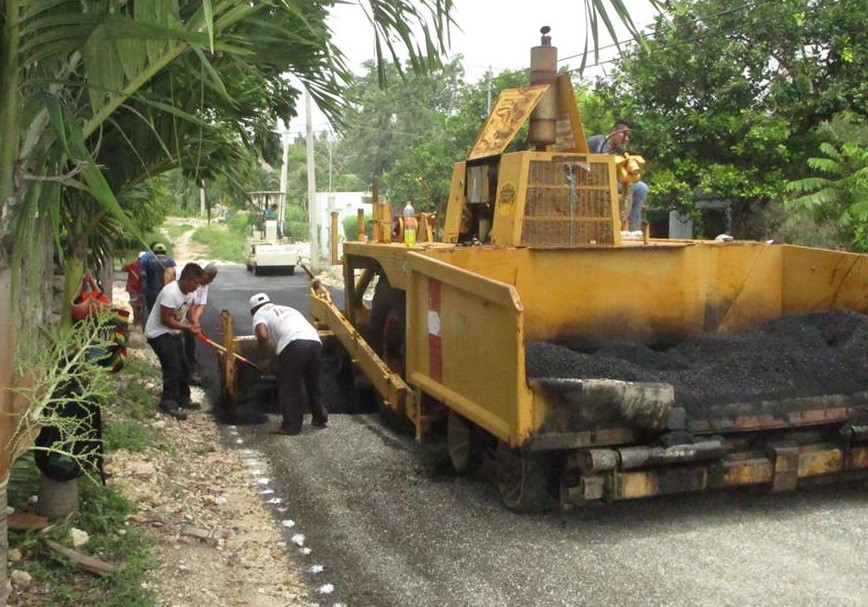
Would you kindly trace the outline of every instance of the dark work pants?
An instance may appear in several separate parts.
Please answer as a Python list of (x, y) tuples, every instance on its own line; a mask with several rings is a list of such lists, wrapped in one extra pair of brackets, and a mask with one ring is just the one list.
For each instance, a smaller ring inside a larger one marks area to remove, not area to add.
[(190, 389), (187, 379), (187, 365), (182, 335), (165, 334), (155, 338), (147, 340), (160, 360), (163, 383), (163, 388), (160, 402), (166, 406), (185, 404), (190, 402)]
[(195, 335), (188, 331), (184, 331), (183, 334), (185, 355), (189, 374), (193, 374), (198, 372), (197, 351), (197, 339)]
[(324, 415), (320, 385), (320, 366), (322, 346), (320, 342), (311, 340), (296, 340), (291, 342), (278, 354), (277, 365), (278, 402), (283, 418), (284, 427), (296, 430), (301, 430), (305, 408), (304, 395), (306, 391), (311, 412), (315, 415)]

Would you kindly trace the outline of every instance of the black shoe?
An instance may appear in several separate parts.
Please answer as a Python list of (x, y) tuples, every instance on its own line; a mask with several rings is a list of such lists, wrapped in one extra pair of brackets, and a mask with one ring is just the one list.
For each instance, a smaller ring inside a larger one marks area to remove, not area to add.
[(187, 413), (180, 409), (179, 405), (173, 401), (163, 401), (159, 403), (159, 408), (162, 412), (179, 420), (183, 420), (187, 419)]
[(278, 428), (269, 432), (271, 434), (277, 435), (294, 436), (300, 434), (302, 428), (298, 428), (287, 426), (282, 424)]
[(325, 406), (321, 403), (314, 406), (312, 413), (312, 426), (323, 428), (328, 426), (328, 411)]
[(196, 373), (192, 373), (188, 378), (188, 384), (192, 386), (201, 386), (203, 382), (202, 377)]
[(191, 401), (186, 403), (182, 403), (179, 405), (182, 409), (193, 410), (197, 410), (201, 409), (201, 403)]

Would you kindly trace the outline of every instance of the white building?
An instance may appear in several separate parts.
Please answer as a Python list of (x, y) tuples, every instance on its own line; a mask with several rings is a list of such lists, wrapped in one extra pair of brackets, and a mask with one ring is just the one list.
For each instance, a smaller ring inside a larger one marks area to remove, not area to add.
[[(344, 229), (343, 222), (346, 217), (356, 217), (358, 209), (363, 209), (367, 216), (372, 216), (372, 195), (368, 192), (317, 192), (316, 197), (316, 217), (319, 230), (320, 255), (327, 258), (330, 247), (329, 233), (330, 229), (330, 209), (338, 212), (338, 223), (339, 243), (347, 239)], [(355, 240), (355, 234), (350, 236)]]

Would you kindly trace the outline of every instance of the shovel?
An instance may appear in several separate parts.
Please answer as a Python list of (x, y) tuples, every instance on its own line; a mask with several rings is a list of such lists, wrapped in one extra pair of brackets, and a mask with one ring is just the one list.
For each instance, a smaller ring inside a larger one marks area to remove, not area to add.
[[(216, 349), (223, 354), (229, 353), (228, 349), (210, 339), (204, 333), (200, 332), (196, 335), (200, 340)], [(258, 371), (260, 371), (258, 366), (253, 362), (237, 353), (233, 352), (233, 356), (238, 360), (251, 366)]]

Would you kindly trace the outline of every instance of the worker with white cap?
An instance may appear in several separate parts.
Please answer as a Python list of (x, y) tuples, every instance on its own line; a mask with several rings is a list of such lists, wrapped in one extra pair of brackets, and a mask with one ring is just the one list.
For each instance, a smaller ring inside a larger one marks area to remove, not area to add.
[(329, 413), (323, 403), (320, 385), (320, 366), (322, 346), (317, 330), (300, 312), (291, 307), (273, 304), (266, 293), (256, 293), (249, 300), (253, 329), (260, 348), (260, 361), (268, 361), (268, 346), (275, 348), (276, 357), (274, 368), (278, 389), (278, 402), (283, 418), (281, 426), (272, 433), (286, 435), (297, 435), (301, 432), (304, 410), (304, 392), (306, 392), (314, 427), (326, 427)]

